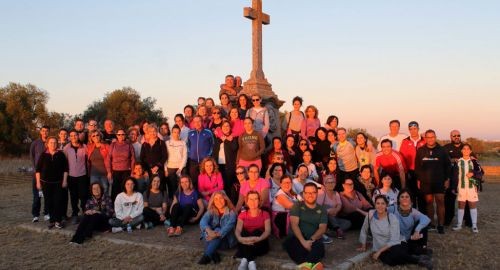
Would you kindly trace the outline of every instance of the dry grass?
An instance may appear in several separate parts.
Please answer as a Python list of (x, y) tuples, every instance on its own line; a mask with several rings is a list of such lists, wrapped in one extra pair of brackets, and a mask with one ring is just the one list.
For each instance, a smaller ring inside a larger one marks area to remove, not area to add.
[(6, 158), (0, 157), (0, 165), (1, 163), (0, 170), (0, 175), (8, 175), (17, 174), (19, 169), (20, 168), (24, 168), (29, 169), (27, 168), (32, 168), (32, 165), (28, 158)]

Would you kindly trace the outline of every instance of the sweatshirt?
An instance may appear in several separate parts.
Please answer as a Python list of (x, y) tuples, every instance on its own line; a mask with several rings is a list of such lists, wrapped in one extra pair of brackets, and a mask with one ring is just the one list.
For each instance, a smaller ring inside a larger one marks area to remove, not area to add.
[(129, 216), (132, 218), (142, 215), (144, 206), (143, 201), (143, 196), (138, 192), (133, 192), (132, 196), (128, 196), (125, 192), (121, 192), (116, 198), (114, 203), (116, 218), (122, 220), (126, 217)]
[(370, 229), (373, 241), (372, 249), (375, 253), (377, 251), (386, 245), (393, 246), (401, 243), (400, 236), (400, 231), (399, 222), (398, 218), (391, 213), (387, 213), (387, 216), (383, 218), (378, 218), (378, 214), (375, 210), (370, 212), (365, 218), (363, 225), (361, 229), (359, 239), (360, 243), (365, 244), (369, 233), (368, 229)]
[(171, 139), (166, 142), (166, 144), (168, 155), (168, 159), (166, 164), (165, 165), (165, 171), (167, 171), (167, 168), (176, 168), (181, 169), (185, 167), (186, 166), (187, 158), (187, 149), (186, 142), (182, 140), (177, 141), (172, 139)]
[(246, 132), (239, 137), (238, 140), (239, 150), (238, 148), (237, 160), (252, 161), (260, 159), (265, 149), (265, 145), (264, 140), (261, 134), (255, 130), (250, 134)]

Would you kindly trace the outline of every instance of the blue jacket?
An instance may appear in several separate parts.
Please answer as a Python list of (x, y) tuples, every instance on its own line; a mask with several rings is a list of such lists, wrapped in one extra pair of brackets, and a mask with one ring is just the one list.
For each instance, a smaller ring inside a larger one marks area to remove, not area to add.
[(212, 132), (208, 129), (203, 129), (200, 131), (192, 130), (188, 133), (187, 146), (188, 154), (188, 158), (199, 163), (207, 156), (211, 156), (214, 144), (214, 138)]
[(234, 234), (234, 230), (236, 223), (237, 216), (235, 212), (227, 208), (225, 212), (221, 218), (217, 215), (213, 215), (209, 210), (204, 214), (200, 221), (201, 239), (205, 239), (206, 235), (206, 228), (209, 228), (221, 234), (221, 238), (227, 237), (229, 242), (230, 247), (236, 244), (236, 239)]

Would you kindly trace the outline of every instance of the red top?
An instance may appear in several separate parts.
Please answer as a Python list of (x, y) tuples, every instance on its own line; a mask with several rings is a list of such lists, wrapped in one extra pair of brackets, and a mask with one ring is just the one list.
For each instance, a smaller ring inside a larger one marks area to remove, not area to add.
[(409, 170), (415, 170), (415, 160), (417, 149), (425, 145), (425, 141), (422, 137), (421, 139), (417, 141), (416, 146), (409, 136), (402, 141), (400, 148), (400, 153), (403, 157), (405, 162), (406, 168)]
[(392, 153), (388, 155), (384, 155), (382, 152), (378, 152), (376, 156), (375, 166), (375, 170), (376, 169), (380, 167), (386, 172), (392, 176), (396, 175), (397, 177), (401, 171), (404, 174), (406, 170), (404, 160), (400, 153), (392, 149)]
[(238, 217), (238, 219), (242, 221), (243, 223), (243, 230), (249, 233), (251, 233), (257, 230), (265, 231), (265, 221), (269, 219), (270, 219), (269, 213), (266, 211), (260, 210), (260, 213), (255, 217), (251, 217), (249, 211), (245, 211), (240, 213)]

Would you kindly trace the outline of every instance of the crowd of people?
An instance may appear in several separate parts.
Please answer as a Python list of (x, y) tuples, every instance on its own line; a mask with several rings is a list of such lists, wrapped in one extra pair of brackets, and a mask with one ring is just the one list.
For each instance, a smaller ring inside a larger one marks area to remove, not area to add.
[[(400, 121), (392, 120), (389, 124), (389, 132), (375, 146), (362, 131), (352, 138), (348, 138), (347, 130), (339, 125), (339, 117), (331, 115), (322, 126), (316, 106), (310, 105), (302, 112), (303, 100), (299, 97), (292, 98), (293, 109), (282, 118), (282, 136), (269, 138), (269, 116), (259, 93), (248, 96), (241, 94), (241, 79), (228, 75), (220, 91), (218, 104), (211, 98), (198, 98), (197, 105), (185, 105), (183, 113), (175, 114), (173, 127), (166, 123), (152, 123), (146, 120), (134, 126), (115, 128), (112, 119), (105, 119), (101, 131), (96, 120), (76, 120), (72, 129), (60, 128), (56, 136), (49, 136), (50, 128), (46, 126), (40, 128), (40, 137), (32, 142), (30, 153), (34, 168), (32, 222), (39, 222), (42, 197), (44, 201), (43, 214), (49, 228), (63, 228), (66, 221), (78, 225), (71, 244), (81, 244), (96, 231), (111, 231), (115, 233), (164, 226), (169, 237), (181, 236), (188, 224), (198, 224), (206, 248), (198, 264), (220, 263), (219, 249), (237, 247), (235, 256), (242, 259), (238, 269), (256, 269), (256, 257), (265, 255), (269, 250), (270, 235), (283, 240), (283, 247), (300, 269), (322, 269), (326, 246), (336, 238), (343, 239), (347, 230), (359, 230), (360, 251), (366, 250), (368, 239), (372, 239), (373, 258), (388, 265), (417, 264), (432, 269), (432, 251), (427, 245), (428, 232), (433, 231), (443, 234), (454, 218), (456, 200), (458, 200), (457, 223), (451, 229), (460, 231), (463, 222), (477, 234), (477, 201), (483, 172), (469, 144), (461, 142), (460, 131), (451, 130), (449, 144), (442, 146), (436, 142), (436, 132), (430, 129), (422, 133), (416, 120), (408, 124), (409, 135), (400, 133)], [(72, 215), (67, 217), (69, 201)]]

